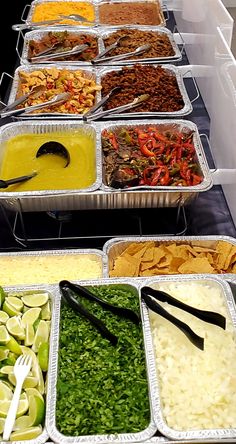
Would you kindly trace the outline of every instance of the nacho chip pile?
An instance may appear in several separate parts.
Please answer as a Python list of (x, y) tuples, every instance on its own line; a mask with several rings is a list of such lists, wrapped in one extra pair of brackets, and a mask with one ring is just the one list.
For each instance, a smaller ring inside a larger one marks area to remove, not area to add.
[(115, 259), (113, 269), (109, 272), (110, 277), (136, 277), (171, 274), (202, 274), (208, 273), (212, 274), (223, 273), (236, 273), (236, 247), (228, 242), (224, 241), (218, 241), (215, 248), (211, 248), (198, 246), (192, 246), (186, 243), (177, 244), (175, 243), (167, 243), (158, 246), (153, 240), (149, 242), (138, 242), (130, 243), (128, 247)]

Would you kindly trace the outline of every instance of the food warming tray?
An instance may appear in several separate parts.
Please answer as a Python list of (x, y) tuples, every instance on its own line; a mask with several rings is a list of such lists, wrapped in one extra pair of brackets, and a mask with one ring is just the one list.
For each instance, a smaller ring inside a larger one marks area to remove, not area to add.
[[(191, 128), (196, 131), (195, 138), (196, 149), (200, 166), (202, 170), (204, 179), (202, 183), (196, 186), (182, 187), (160, 187), (137, 187), (126, 191), (126, 189), (111, 189), (102, 185), (101, 149), (101, 129), (108, 128), (115, 125), (111, 122), (106, 124), (87, 125), (81, 126), (89, 131), (96, 131), (97, 155), (97, 176), (96, 185), (88, 191), (75, 190), (53, 191), (11, 192), (0, 192), (0, 200), (5, 207), (17, 211), (34, 211), (73, 210), (133, 208), (172, 207), (182, 206), (192, 201), (201, 192), (206, 191), (212, 187), (212, 181), (209, 169), (206, 162), (202, 145), (198, 135), (197, 128), (192, 122), (184, 121), (172, 121), (172, 123)], [(58, 131), (62, 131), (68, 129), (79, 128), (80, 125), (74, 121), (66, 122), (50, 121), (42, 122), (36, 120), (27, 122), (17, 122), (3, 126), (0, 130), (0, 137), (2, 141), (2, 150), (0, 153), (0, 163), (4, 148), (4, 141), (11, 137), (27, 132), (34, 133)], [(130, 124), (143, 126), (146, 121), (131, 121)], [(152, 125), (163, 124), (170, 125), (167, 121), (152, 121)], [(126, 126), (121, 122), (116, 123), (120, 126)]]
[[(104, 270), (104, 276), (109, 278), (109, 276), (114, 264), (114, 262), (118, 256), (121, 256), (125, 249), (131, 244), (136, 243), (155, 242), (155, 246), (163, 246), (167, 244), (174, 243), (178, 245), (186, 245), (210, 248), (214, 249), (219, 241), (222, 241), (232, 246), (236, 247), (236, 239), (232, 237), (228, 236), (220, 235), (211, 235), (207, 236), (172, 236), (158, 237), (152, 236), (132, 237), (114, 238), (109, 240), (104, 244), (103, 249), (105, 259)], [(230, 279), (236, 279), (235, 274), (221, 274), (220, 277), (227, 280)], [(182, 276), (181, 274), (178, 276)]]
[[(63, 65), (59, 64), (48, 64), (44, 65), (42, 64), (22, 65), (18, 67), (15, 71), (10, 93), (8, 101), (8, 105), (16, 100), (17, 92), (20, 84), (20, 80), (19, 73), (24, 72), (29, 73), (35, 71), (39, 71), (43, 69), (49, 69), (54, 68), (58, 70), (68, 69), (69, 71), (73, 71), (80, 70), (84, 73), (87, 78), (92, 79), (98, 84), (98, 79), (96, 70), (87, 66), (86, 69), (73, 65), (67, 64)], [(81, 120), (84, 114), (57, 113), (50, 112), (44, 113), (42, 108), (41, 112), (33, 113), (26, 113), (13, 118), (19, 120), (39, 119), (45, 120), (46, 118), (61, 119), (72, 118)], [(101, 98), (101, 91), (96, 91), (95, 100), (96, 104)]]
[[(113, 65), (128, 65), (139, 62), (143, 64), (145, 63), (149, 64), (154, 63), (173, 63), (178, 60), (179, 62), (182, 57), (180, 50), (174, 39), (173, 33), (169, 29), (162, 27), (156, 26), (148, 27), (150, 26), (126, 25), (125, 27), (119, 26), (114, 27), (110, 28), (104, 27), (99, 29), (99, 32), (102, 38), (102, 51), (105, 47), (103, 39), (108, 37), (118, 30), (124, 29), (129, 29), (143, 31), (151, 31), (155, 33), (167, 36), (174, 52), (173, 56), (159, 57), (149, 58), (145, 57), (145, 53), (138, 58), (134, 59), (126, 59), (114, 61), (101, 62), (96, 66)], [(108, 54), (107, 53), (106, 57), (112, 56), (112, 52)]]
[[(128, 119), (134, 118), (157, 117), (170, 117), (168, 118), (175, 117), (182, 117), (191, 113), (193, 109), (191, 102), (189, 98), (184, 84), (183, 77), (179, 68), (168, 64), (163, 66), (154, 64), (151, 66), (156, 67), (161, 66), (165, 70), (170, 72), (176, 79), (182, 98), (184, 104), (183, 108), (177, 111), (165, 112), (156, 111), (148, 112), (125, 112), (118, 114), (113, 113), (108, 116), (111, 119), (130, 118)], [(118, 72), (122, 70), (122, 67), (115, 66), (111, 68), (101, 68), (98, 72), (98, 83), (102, 85), (102, 80), (105, 75), (110, 72), (114, 71)], [(119, 86), (120, 85), (115, 85), (112, 87)]]
[[(165, 443), (190, 442), (206, 443), (210, 441), (216, 443), (222, 440), (226, 440), (231, 438), (230, 442), (235, 442), (236, 434), (236, 427), (228, 428), (217, 428), (205, 429), (183, 430), (177, 430), (169, 427), (162, 412), (162, 404), (160, 394), (160, 381), (157, 373), (158, 393), (159, 395), (157, 399), (158, 405), (157, 412), (158, 410), (158, 418), (157, 423), (158, 431), (166, 437), (154, 437), (147, 442), (152, 443), (159, 443), (160, 441)], [(230, 320), (231, 320), (234, 332), (236, 331), (236, 307), (234, 297), (230, 287), (230, 278), (229, 283), (218, 276), (208, 275), (180, 275), (176, 276), (160, 276), (147, 279), (141, 281), (140, 289), (144, 286), (149, 286), (155, 288), (157, 284), (165, 283), (170, 284), (176, 282), (179, 284), (191, 282), (195, 283), (204, 284), (217, 287), (221, 290), (226, 310)], [(144, 312), (149, 311), (145, 305)], [(207, 335), (204, 339), (207, 340)], [(154, 350), (154, 344), (153, 346), (153, 352)]]
[[(157, 389), (156, 382), (156, 373), (153, 352), (151, 346), (151, 340), (149, 323), (147, 313), (143, 314), (142, 308), (140, 305), (144, 345), (144, 349), (146, 361), (147, 377), (149, 395), (150, 411), (150, 422), (146, 429), (131, 433), (100, 435), (66, 436), (59, 432), (56, 425), (56, 408), (57, 386), (58, 362), (58, 356), (60, 332), (60, 322), (61, 296), (56, 300), (53, 322), (53, 337), (52, 352), (50, 357), (47, 406), (48, 411), (47, 422), (46, 426), (51, 439), (55, 442), (59, 442), (64, 444), (95, 443), (105, 443), (110, 444), (115, 442), (120, 443), (130, 443), (144, 441), (152, 437), (156, 431), (156, 425), (155, 420), (157, 416), (156, 405), (157, 405), (156, 396)], [(126, 279), (102, 279), (93, 281), (83, 281), (82, 286), (95, 286), (119, 284), (129, 285), (138, 291), (138, 286), (134, 281)]]
[[(24, 41), (21, 58), (20, 59), (21, 64), (26, 65), (31, 65), (35, 66), (36, 64), (31, 62), (28, 58), (29, 48), (29, 44), (30, 40), (40, 41), (44, 37), (50, 32), (54, 33), (67, 31), (67, 32), (76, 37), (82, 34), (86, 34), (93, 37), (97, 38), (98, 46), (98, 50), (100, 54), (103, 47), (102, 40), (100, 35), (97, 29), (86, 28), (80, 29), (71, 26), (67, 26), (67, 27), (63, 29), (60, 27), (53, 26), (55, 27), (49, 27), (41, 29), (35, 29), (26, 33), (24, 36)], [(52, 63), (59, 63), (61, 66), (70, 64), (70, 66), (78, 65), (83, 66), (91, 66), (92, 65), (90, 61), (70, 61), (68, 56), (65, 61), (55, 61)], [(48, 60), (45, 54), (45, 59), (40, 62), (44, 64), (51, 63), (53, 61)]]
[(46, 211), (60, 209), (71, 209), (80, 206), (81, 199), (85, 202), (88, 195), (93, 199), (91, 192), (99, 188), (101, 184), (101, 154), (99, 134), (93, 125), (84, 125), (74, 121), (48, 121), (43, 122), (37, 121), (30, 121), (16, 122), (2, 126), (0, 129), (0, 162), (2, 162), (4, 151), (4, 145), (9, 138), (22, 134), (39, 134), (68, 131), (68, 134), (74, 130), (80, 130), (85, 134), (92, 135), (95, 144), (94, 159), (95, 181), (91, 186), (84, 189), (72, 189), (32, 191), (18, 192), (12, 192), (12, 193), (0, 191), (0, 201), (5, 202), (10, 209), (17, 209), (19, 199), (25, 211)]

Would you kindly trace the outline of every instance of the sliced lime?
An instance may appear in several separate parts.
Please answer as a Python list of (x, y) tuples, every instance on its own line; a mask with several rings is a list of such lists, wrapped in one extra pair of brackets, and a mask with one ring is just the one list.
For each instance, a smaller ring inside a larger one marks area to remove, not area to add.
[[(23, 393), (20, 398), (20, 400), (19, 402), (16, 416), (18, 417), (23, 415), (28, 411), (29, 405), (27, 397), (25, 393)], [(11, 402), (11, 400), (0, 400), (0, 417), (6, 418)]]
[(0, 309), (5, 299), (6, 294), (5, 293), (2, 287), (0, 285)]
[[(38, 384), (38, 379), (34, 376), (27, 376), (23, 384), (23, 388), (25, 388), (36, 387)], [(10, 373), (8, 376), (9, 381), (14, 385), (16, 385), (16, 381), (15, 376), (13, 373)]]
[(48, 370), (49, 349), (49, 343), (47, 342), (43, 342), (45, 343), (41, 343), (38, 350), (38, 361), (40, 366), (43, 372)]
[(41, 312), (41, 318), (44, 320), (51, 320), (51, 310), (50, 301), (49, 301), (42, 307)]
[(48, 326), (47, 321), (43, 320), (40, 320), (35, 336), (33, 345), (32, 346), (32, 350), (35, 352), (37, 352), (41, 344), (41, 343), (48, 342), (49, 336), (49, 330)]
[(0, 361), (2, 361), (6, 359), (8, 357), (9, 351), (6, 346), (0, 346)]
[(4, 418), (0, 418), (0, 435), (3, 434), (5, 422), (5, 419)]
[(33, 425), (31, 424), (30, 423), (30, 419), (28, 415), (24, 415), (22, 416), (18, 416), (20, 417), (16, 418), (13, 429), (15, 431), (23, 431)]
[(21, 310), (22, 312), (23, 307), (23, 303), (21, 299), (17, 297), (12, 296), (8, 296), (7, 298), (6, 296), (5, 302), (8, 302), (11, 306), (15, 308), (15, 310), (20, 312)]
[(21, 323), (21, 318), (18, 316), (14, 316), (10, 318), (9, 318), (6, 324), (6, 326), (8, 330), (9, 333), (14, 336), (20, 340), (23, 340), (25, 337), (25, 331)]
[(22, 324), (25, 328), (27, 324), (29, 324), (33, 325), (36, 320), (38, 319), (41, 312), (41, 308), (37, 307), (33, 308), (28, 309), (23, 315), (22, 318)]
[(39, 365), (38, 360), (37, 360), (33, 363), (32, 370), (33, 376), (37, 378), (38, 383), (36, 387), (42, 395), (45, 391), (45, 387), (43, 375), (42, 371)]
[(21, 429), (42, 424), (43, 421), (45, 416), (45, 404), (41, 397), (30, 395), (29, 398), (29, 415), (27, 416), (21, 417), (16, 420), (15, 425), (15, 430), (20, 429)]
[(6, 312), (1, 310), (0, 313), (0, 324), (5, 324), (9, 318), (9, 316)]
[(29, 307), (40, 307), (47, 303), (48, 299), (48, 294), (46, 293), (36, 293), (34, 294), (26, 295), (22, 297), (22, 299), (23, 303)]
[(12, 433), (11, 432), (10, 439), (12, 441), (18, 441), (31, 440), (37, 438), (42, 432), (42, 427), (40, 426), (36, 426), (34, 427), (30, 427), (26, 429), (23, 431), (16, 431)]
[(1, 367), (0, 372), (1, 374), (6, 375), (13, 374), (13, 370), (14, 366), (10, 365), (6, 365), (6, 366)]
[(35, 388), (25, 388), (25, 391), (27, 395), (28, 399), (29, 399), (30, 394), (31, 395), (39, 397), (43, 400), (41, 401), (44, 401), (44, 399), (41, 393)]
[(11, 400), (13, 395), (13, 393), (11, 389), (5, 384), (3, 383), (5, 382), (0, 381), (0, 400)]
[(16, 310), (14, 306), (11, 305), (9, 301), (5, 300), (2, 307), (5, 312), (10, 316), (20, 315), (20, 311)]
[(10, 338), (8, 331), (5, 325), (0, 325), (0, 344), (4, 345), (9, 342)]
[(34, 341), (35, 333), (34, 328), (32, 324), (28, 324), (26, 325), (25, 334), (25, 338), (24, 342), (25, 346), (30, 346), (32, 345)]
[(14, 337), (10, 337), (9, 343), (8, 341), (6, 345), (6, 346), (9, 350), (17, 355), (23, 354), (22, 353), (22, 352), (21, 348), (19, 344)]

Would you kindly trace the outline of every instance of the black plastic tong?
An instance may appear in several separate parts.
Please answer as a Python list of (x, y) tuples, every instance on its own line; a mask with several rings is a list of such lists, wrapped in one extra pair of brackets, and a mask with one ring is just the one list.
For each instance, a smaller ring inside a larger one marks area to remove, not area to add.
[(101, 306), (106, 310), (108, 310), (117, 315), (126, 318), (130, 320), (136, 324), (139, 324), (140, 318), (133, 310), (113, 305), (101, 299), (97, 296), (84, 287), (70, 282), (66, 280), (64, 280), (59, 283), (60, 290), (64, 298), (70, 307), (74, 310), (76, 314), (79, 314), (85, 317), (96, 327), (103, 337), (109, 340), (112, 345), (116, 345), (118, 341), (118, 337), (109, 331), (103, 321), (99, 319), (87, 310), (73, 295), (73, 293), (82, 296), (91, 301), (97, 302)]
[(176, 299), (170, 295), (162, 291), (158, 290), (148, 287), (143, 287), (141, 290), (141, 296), (142, 298), (150, 309), (171, 322), (182, 331), (195, 346), (204, 351), (204, 338), (199, 336), (186, 324), (177, 318), (172, 315), (153, 299), (154, 298), (162, 302), (166, 302), (191, 314), (204, 321), (215, 325), (225, 329), (226, 325), (226, 321), (225, 317), (218, 313), (198, 309), (188, 305)]

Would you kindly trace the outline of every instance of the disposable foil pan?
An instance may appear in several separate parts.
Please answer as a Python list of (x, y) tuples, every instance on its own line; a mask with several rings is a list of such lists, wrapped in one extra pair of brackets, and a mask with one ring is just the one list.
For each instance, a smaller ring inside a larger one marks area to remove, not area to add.
[[(40, 285), (31, 285), (29, 286), (4, 286), (4, 290), (8, 293), (26, 294), (30, 294), (35, 291), (38, 293), (48, 293), (51, 304), (51, 314), (53, 319), (55, 307), (55, 302), (58, 297), (58, 293), (57, 289), (52, 286)], [(48, 414), (46, 406), (45, 420), (45, 424), (43, 428), (42, 433), (36, 438), (32, 440), (12, 441), (12, 443), (25, 444), (29, 444), (33, 442), (35, 444), (43, 444), (47, 441), (49, 437), (46, 428), (46, 419)], [(51, 354), (53, 339), (52, 326), (50, 329), (50, 354)], [(48, 382), (45, 387), (46, 389), (46, 402), (48, 402)], [(46, 375), (49, 377), (49, 368)], [(1, 444), (7, 441), (0, 441)]]
[(49, 120), (44, 122), (30, 120), (32, 121), (16, 122), (4, 125), (0, 129), (0, 165), (2, 163), (7, 140), (15, 136), (22, 134), (42, 134), (56, 132), (63, 132), (68, 131), (68, 134), (74, 130), (80, 129), (86, 134), (90, 134), (94, 139), (95, 148), (94, 157), (94, 168), (96, 175), (95, 181), (91, 186), (84, 189), (58, 190), (52, 190), (13, 192), (7, 192), (0, 191), (0, 200), (3, 204), (5, 203), (9, 208), (14, 209), (18, 208), (18, 202), (19, 198), (24, 209), (34, 211), (35, 203), (40, 212), (41, 207), (55, 210), (59, 208), (73, 208), (84, 193), (92, 194), (90, 193), (99, 188), (101, 184), (101, 154), (100, 141), (94, 125), (84, 125), (74, 121), (60, 121)]
[[(10, 281), (10, 285), (29, 285), (24, 280), (22, 273), (18, 276), (18, 268), (13, 266), (12, 265), (11, 261), (17, 260), (17, 262), (24, 264), (24, 258), (30, 258), (31, 262), (30, 268), (27, 269), (27, 274), (31, 276), (31, 270), (39, 276), (43, 265), (38, 264), (39, 261), (49, 257), (51, 261), (50, 266), (51, 270), (54, 263), (54, 259), (57, 258), (65, 257), (64, 263), (65, 265), (68, 257), (80, 258), (84, 256), (85, 258), (89, 256), (94, 257), (100, 266), (101, 268), (101, 278), (104, 274), (105, 255), (101, 250), (93, 249), (64, 249), (62, 250), (46, 250), (28, 251), (4, 253), (0, 253), (0, 277), (1, 275), (0, 283), (4, 286), (6, 282)], [(75, 278), (75, 272), (74, 274), (74, 278), (66, 276), (68, 280), (83, 280), (80, 270)], [(59, 282), (51, 282), (48, 277), (45, 284), (53, 285)], [(30, 284), (37, 284), (32, 276)], [(90, 279), (94, 278), (90, 272)], [(6, 265), (6, 259), (10, 260)], [(49, 268), (48, 273), (52, 273)], [(97, 274), (94, 279), (98, 278)], [(8, 275), (10, 275), (10, 279), (8, 279)], [(46, 266), (44, 270), (45, 273)]]
[[(30, 40), (40, 41), (44, 37), (50, 32), (61, 32), (66, 31), (72, 35), (77, 36), (81, 34), (86, 34), (93, 37), (97, 38), (98, 46), (98, 53), (100, 53), (103, 47), (102, 40), (97, 30), (89, 28), (80, 29), (70, 26), (63, 29), (59, 26), (55, 26), (53, 27), (49, 27), (41, 29), (34, 30), (26, 33), (24, 37), (24, 43), (22, 51), (22, 55), (20, 60), (21, 64), (26, 65), (31, 65), (35, 66), (35, 64), (31, 62), (28, 58), (29, 48), (29, 44)], [(91, 61), (70, 61), (68, 56), (66, 61), (58, 61), (61, 66), (71, 64), (69, 65), (91, 66)], [(52, 63), (53, 61), (47, 60), (47, 55), (45, 55), (45, 59), (41, 61), (43, 64)]]
[[(60, 315), (61, 297), (59, 296), (56, 301), (52, 327), (53, 331), (53, 336), (52, 351), (50, 357), (49, 370), (48, 391), (47, 406), (48, 414), (46, 420), (46, 426), (51, 439), (55, 442), (60, 442), (61, 444), (92, 443), (127, 443), (144, 441), (153, 436), (156, 431), (155, 419), (158, 413), (156, 409), (157, 401), (156, 397), (157, 393), (156, 374), (148, 316), (141, 311), (145, 353), (147, 370), (147, 378), (149, 394), (150, 408), (150, 424), (146, 429), (136, 433), (101, 435), (81, 436), (75, 437), (65, 436), (58, 431), (56, 425), (56, 409), (57, 387), (58, 361), (60, 322)], [(134, 281), (125, 279), (103, 279), (95, 281), (83, 281), (83, 286), (89, 285), (96, 286), (118, 284), (128, 284), (138, 290), (138, 286)]]
[[(211, 188), (213, 183), (212, 180), (205, 156), (203, 147), (199, 135), (197, 126), (193, 122), (185, 120), (160, 120), (156, 121), (152, 120), (152, 126), (157, 126), (157, 128), (166, 131), (170, 130), (184, 131), (185, 128), (190, 131), (194, 131), (193, 138), (193, 144), (195, 148), (198, 163), (204, 180), (199, 184), (195, 186), (135, 186), (123, 189), (121, 190), (128, 193), (132, 190), (139, 190), (146, 189), (154, 191), (177, 193), (181, 191), (181, 193), (192, 193), (192, 197), (199, 192), (206, 191)], [(105, 129), (112, 131), (121, 128), (139, 127), (140, 129), (144, 129), (150, 126), (150, 123), (144, 123), (144, 121), (132, 121), (126, 122), (119, 122), (112, 124), (107, 123), (101, 124), (101, 132)], [(105, 175), (105, 171), (103, 171), (102, 187), (104, 190), (114, 192), (115, 189), (106, 184)]]
[[(155, 3), (152, 0), (113, 0), (111, 1), (107, 0), (109, 1), (104, 1), (96, 2), (98, 6), (97, 5), (98, 23), (102, 26), (107, 26), (105, 27), (113, 26), (115, 25), (109, 24), (100, 23), (99, 12), (99, 6), (105, 4), (109, 5), (109, 3), (132, 3), (137, 3), (137, 2), (142, 4), (149, 3)], [(160, 6), (160, 10), (159, 15), (160, 23), (157, 25), (160, 26), (166, 26), (166, 22), (162, 9), (163, 4), (162, 0), (156, 3), (157, 7), (159, 3)], [(144, 26), (152, 26), (147, 24), (147, 25)]]
[[(35, 28), (34, 22), (32, 22), (32, 17), (33, 17), (36, 6), (46, 3), (53, 2), (56, 0), (35, 0), (31, 2), (30, 8), (27, 17), (25, 21), (31, 28)], [(97, 3), (90, 0), (83, 0), (85, 1), (94, 7), (95, 23), (95, 25), (98, 24), (98, 10), (96, 4)], [(56, 23), (55, 26), (60, 26), (60, 29), (67, 27), (69, 25)], [(81, 27), (82, 26), (82, 22), (77, 22), (76, 24), (71, 26)], [(77, 5), (82, 2), (80, 1), (82, 0), (72, 0), (72, 2), (73, 2)], [(66, 2), (71, 2), (71, 0), (60, 0), (61, 3)], [(88, 29), (89, 23), (87, 26), (86, 24), (86, 29)], [(93, 22), (90, 26), (94, 26)]]
[[(168, 426), (162, 412), (162, 405), (159, 386), (160, 382), (157, 374), (158, 391), (159, 392), (158, 403), (158, 415), (157, 426), (159, 431), (165, 436), (171, 439), (171, 441), (165, 440), (168, 442), (178, 441), (189, 442), (195, 440), (195, 442), (208, 442), (212, 440), (211, 442), (216, 442), (229, 438), (231, 443), (233, 438), (235, 442), (236, 434), (236, 428), (220, 429), (210, 429), (178, 431)], [(179, 275), (177, 276), (170, 276), (166, 277), (162, 276), (154, 278), (150, 278), (143, 282), (142, 283), (143, 286), (150, 286), (156, 288), (157, 284), (166, 282), (171, 283), (175, 282), (179, 283), (188, 282), (198, 282), (217, 287), (221, 289), (225, 302), (226, 309), (234, 327), (236, 330), (236, 307), (233, 295), (229, 283), (217, 276), (207, 275)], [(159, 437), (150, 440), (151, 443), (159, 442)], [(148, 310), (146, 306), (144, 311)]]
[[(105, 256), (104, 271), (104, 276), (109, 278), (110, 272), (113, 268), (116, 258), (121, 255), (128, 246), (133, 243), (143, 243), (152, 241), (157, 246), (163, 246), (171, 244), (169, 243), (174, 243), (178, 245), (188, 245), (192, 246), (205, 247), (214, 249), (219, 241), (222, 241), (232, 246), (236, 246), (236, 239), (232, 237), (228, 236), (218, 235), (210, 235), (206, 236), (164, 236), (160, 237), (152, 236), (132, 237), (114, 238), (109, 240), (105, 243), (103, 247), (103, 251)], [(236, 280), (236, 276), (233, 274), (227, 274), (229, 273), (220, 275), (224, 279), (228, 280), (228, 278)], [(182, 276), (181, 274), (178, 276)]]
[[(40, 64), (22, 65), (17, 68), (15, 72), (8, 101), (8, 105), (16, 100), (17, 93), (20, 83), (19, 73), (22, 72), (30, 73), (34, 71), (41, 71), (44, 69), (49, 69), (54, 68), (60, 70), (67, 69), (71, 71), (81, 70), (85, 74), (86, 78), (93, 79), (98, 85), (97, 77), (97, 73), (95, 69), (87, 67), (83, 69), (77, 66), (69, 64), (61, 64), (47, 64), (46, 65)], [(51, 112), (45, 114), (43, 109), (38, 114), (30, 113), (22, 114), (14, 119), (21, 120), (25, 120), (34, 119), (41, 120), (45, 121), (46, 118), (61, 119), (82, 119), (83, 115), (78, 113), (74, 114), (66, 113), (56, 113)], [(95, 104), (101, 99), (101, 92), (97, 90), (95, 98)]]
[[(153, 63), (170, 63), (181, 60), (182, 55), (174, 39), (173, 35), (170, 30), (166, 28), (155, 26), (150, 27), (150, 26), (127, 25), (125, 26), (118, 26), (110, 28), (101, 28), (100, 33), (103, 39), (108, 37), (118, 30), (125, 29), (154, 32), (154, 33), (167, 36), (174, 52), (174, 55), (165, 57), (145, 58), (145, 53), (137, 59), (126, 59), (114, 61), (108, 61), (100, 62), (98, 66), (107, 65), (128, 65), (139, 62), (143, 64), (146, 63), (150, 64)], [(105, 48), (104, 42), (102, 39), (102, 50), (106, 49)], [(108, 56), (112, 56), (112, 52), (106, 55)], [(149, 43), (148, 41), (145, 43)]]
[[(193, 109), (191, 102), (189, 98), (184, 84), (183, 77), (179, 69), (173, 65), (166, 64), (162, 66), (163, 69), (169, 72), (176, 77), (176, 79), (184, 104), (183, 108), (177, 111), (167, 112), (162, 112), (158, 111), (154, 112), (135, 112), (135, 109), (132, 113), (125, 112), (118, 114), (113, 113), (109, 115), (109, 119), (114, 119), (116, 120), (125, 117), (130, 119), (133, 118), (158, 117), (181, 117), (187, 115), (191, 113)], [(122, 67), (115, 66), (112, 68), (104, 68), (98, 71), (98, 81), (101, 85), (104, 75), (113, 71), (121, 71)], [(161, 65), (151, 65), (156, 67)], [(120, 85), (114, 85), (115, 87)]]

